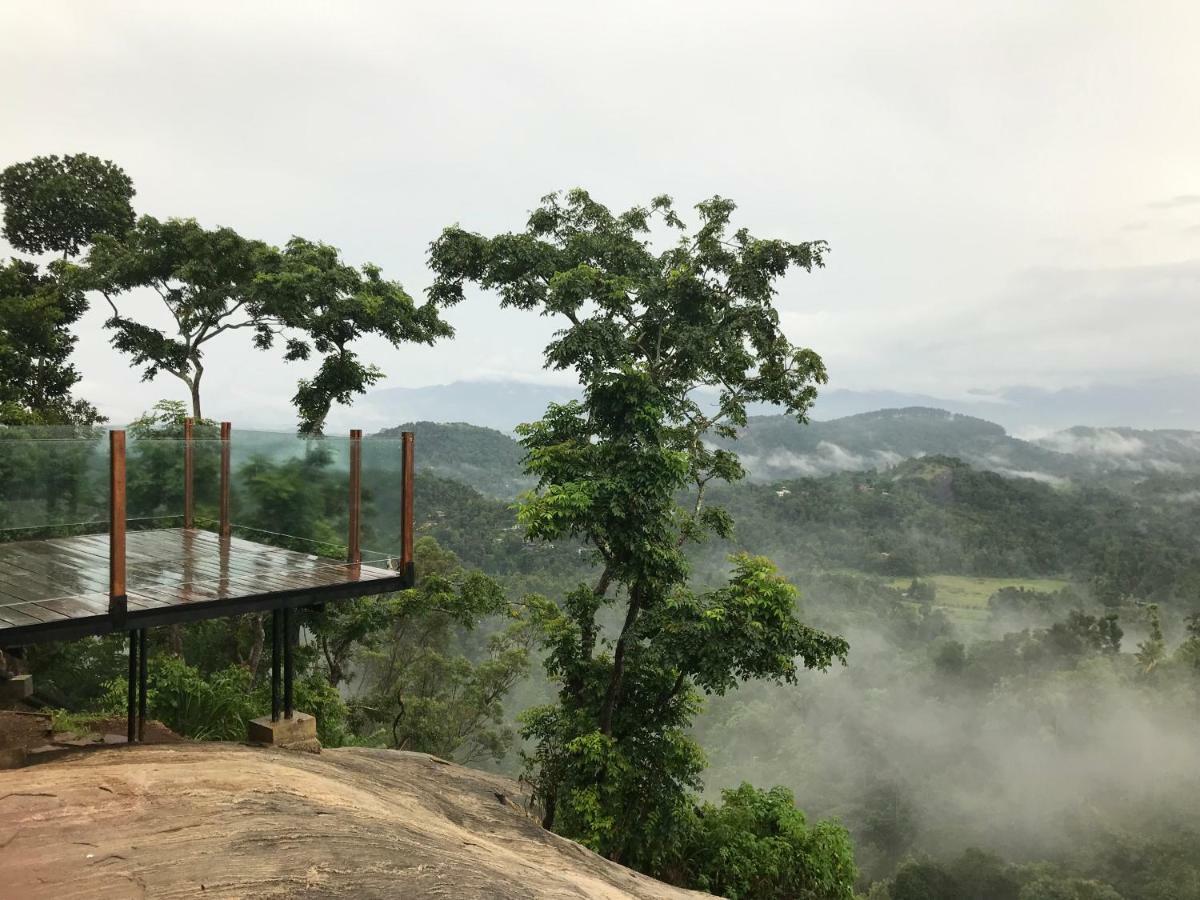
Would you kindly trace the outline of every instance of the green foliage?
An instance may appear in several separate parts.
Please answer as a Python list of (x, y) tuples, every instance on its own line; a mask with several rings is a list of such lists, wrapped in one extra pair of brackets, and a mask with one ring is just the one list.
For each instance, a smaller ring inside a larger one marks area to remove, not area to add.
[(421, 421), (407, 423), (380, 431), (377, 436), (397, 438), (404, 432), (413, 432), (420, 453), (417, 463), (419, 473), (430, 472), (468, 486), (488, 496), (510, 499), (533, 485), (533, 479), (521, 474), (523, 450), (511, 437), (493, 429), (461, 423), (440, 423)]
[[(179, 658), (158, 653), (149, 659), (147, 681), (147, 714), (181, 735), (200, 740), (241, 740), (245, 738), (246, 722), (258, 713), (250, 687), (249, 673), (244, 667), (234, 666), (205, 675)], [(127, 686), (124, 679), (115, 679), (108, 684), (104, 706), (112, 714), (123, 714), (126, 708)]]
[(14, 247), (33, 254), (60, 253), (64, 258), (76, 255), (99, 234), (120, 236), (134, 224), (131, 202), (135, 192), (132, 181), (121, 168), (112, 163), (87, 154), (65, 155), (41, 156), (9, 166), (0, 173), (0, 200), (5, 206), (3, 237)]
[(735, 900), (853, 900), (856, 871), (849, 835), (841, 825), (828, 821), (809, 826), (789, 790), (779, 787), (764, 791), (744, 783), (736, 789), (723, 791), (721, 806), (705, 803), (691, 816), (685, 837), (677, 848), (677, 858), (668, 869), (677, 882)]
[(1077, 877), (1049, 864), (1022, 866), (1009, 865), (991, 854), (972, 848), (947, 865), (929, 860), (912, 860), (900, 867), (894, 878), (870, 894), (872, 900), (1121, 900), (1122, 895), (1106, 883)]
[[(229, 330), (252, 329), (259, 342), (270, 342), (273, 323), (254, 287), (256, 278), (276, 264), (276, 251), (264, 242), (246, 239), (229, 228), (206, 229), (191, 219), (160, 220), (144, 215), (123, 235), (99, 235), (77, 274), (80, 284), (103, 295), (114, 313), (105, 324), (113, 332), (112, 343), (117, 350), (130, 356), (134, 365), (141, 368), (143, 380), (151, 380), (164, 371), (183, 381), (189, 389), (193, 416), (201, 418), (200, 391), (206, 344)], [(174, 328), (161, 328), (148, 324), (149, 312), (123, 314), (117, 302), (121, 296), (145, 287), (165, 306)]]
[(100, 636), (66, 643), (48, 643), (33, 645), (25, 650), (25, 666), (34, 673), (39, 695), (46, 698), (52, 705), (71, 711), (94, 710), (105, 695), (107, 683), (122, 678), (127, 670), (127, 638), (123, 635)]
[[(397, 283), (385, 280), (379, 268), (369, 263), (357, 269), (342, 262), (335, 247), (295, 237), (282, 249), (245, 237), (228, 227), (206, 229), (193, 219), (141, 217), (134, 223), (131, 212), (127, 227), (98, 234), (82, 266), (71, 268), (74, 285), (101, 293), (114, 313), (107, 322), (115, 349), (128, 355), (147, 381), (164, 372), (181, 380), (189, 391), (193, 416), (201, 417), (201, 385), (208, 344), (227, 332), (249, 333), (253, 347), (266, 351), (281, 337), (286, 361), (308, 360), (314, 352), (322, 358), (314, 377), (300, 380), (294, 399), (303, 433), (320, 433), (332, 403), (348, 403), (381, 377), (382, 372), (361, 362), (352, 346), (366, 335), (380, 336), (394, 346), (407, 342), (430, 343), (453, 333), (432, 301), (418, 307)], [(156, 327), (148, 311), (128, 309), (134, 302), (124, 297), (156, 296), (169, 314), (172, 327)]]
[(1158, 604), (1149, 604), (1146, 609), (1146, 614), (1149, 627), (1148, 637), (1143, 642), (1139, 643), (1136, 658), (1143, 672), (1150, 675), (1166, 657), (1166, 647), (1159, 612)]
[[(287, 338), (287, 360), (307, 360), (314, 351), (321, 356), (321, 363), (312, 379), (302, 379), (293, 400), (299, 412), (301, 433), (321, 433), (332, 403), (348, 404), (383, 376), (380, 370), (362, 363), (350, 345), (368, 334), (381, 337), (396, 348), (403, 343), (433, 344), (437, 338), (453, 336), (453, 329), (440, 318), (436, 303), (430, 302), (418, 307), (398, 283), (383, 279), (380, 268), (368, 263), (359, 270), (342, 262), (335, 247), (294, 237), (278, 255), (278, 265), (256, 278), (255, 291), (258, 301), (283, 328), (291, 329), (295, 336)], [(270, 346), (272, 331), (263, 330), (258, 333), (258, 346)]]
[[(417, 587), (391, 596), (327, 607), (310, 622), (329, 672), (345, 673), (351, 653), (361, 676), (354, 708), (354, 726), (363, 739), (399, 749), (415, 750), (469, 762), (486, 756), (498, 761), (508, 751), (514, 735), (503, 719), (503, 700), (518, 679), (528, 673), (532, 623), (539, 601), (531, 596), (520, 604), (509, 603), (497, 582), (479, 572), (466, 572), (453, 554), (440, 548), (432, 538), (420, 538), (415, 547)], [(461, 637), (487, 619), (504, 621), (479, 651), (467, 655)]]
[[(43, 273), (35, 262), (13, 259), (0, 266), (0, 425), (92, 425), (102, 420), (93, 406), (70, 395), (81, 376), (69, 360), (77, 340), (70, 330), (88, 308), (83, 292), (65, 278), (63, 261), (52, 262)], [(90, 236), (93, 224), (100, 230), (105, 220), (105, 186), (92, 179), (106, 164), (92, 157), (41, 157), (0, 171), (0, 200), (4, 205), (4, 235), (14, 247), (34, 253), (59, 250), (64, 258), (74, 254)], [(60, 214), (68, 217), (58, 222), (53, 216)]]
[[(189, 415), (186, 406), (180, 401), (163, 400), (128, 425), (127, 474), (126, 490), (128, 515), (133, 520), (149, 520), (153, 528), (177, 524), (163, 521), (167, 517), (182, 516), (184, 492), (184, 456), (183, 447), (184, 419)], [(194, 503), (197, 519), (216, 521), (219, 456), (217, 423), (202, 419), (194, 423), (193, 470)]]
[[(744, 678), (794, 681), (797, 662), (820, 669), (846, 654), (846, 643), (796, 622), (792, 594), (766, 561), (741, 556), (726, 588), (704, 593), (690, 590), (686, 546), (731, 533), (730, 516), (703, 504), (708, 483), (742, 477), (736, 455), (706, 444), (709, 433), (730, 437), (746, 422), (746, 403), (773, 402), (802, 420), (826, 374), (819, 356), (787, 341), (772, 303), (775, 281), (791, 269), (820, 266), (826, 245), (755, 239), (745, 228), (728, 233), (734, 203), (717, 197), (697, 205), (700, 226), (691, 234), (667, 197), (616, 215), (581, 190), (545, 197), (523, 232), (488, 237), (448, 228), (431, 247), (430, 263), (438, 277), (428, 293), (434, 303), (459, 303), (467, 281), (499, 292), (502, 305), (563, 317), (565, 325), (545, 351), (546, 366), (579, 374), (584, 400), (550, 406), (542, 420), (519, 428), (527, 472), (539, 482), (518, 504), (517, 516), (528, 537), (546, 543), (581, 541), (601, 568), (593, 586), (580, 585), (542, 619), (547, 672), (559, 686), (558, 702), (527, 711), (522, 734), (534, 744), (525, 770), (546, 813), (543, 821), (608, 856), (652, 873), (659, 872), (693, 802), (704, 758), (686, 732), (699, 707), (699, 691), (721, 694)], [(675, 245), (657, 253), (646, 236), (656, 223), (679, 235)], [(703, 386), (719, 390), (716, 410), (702, 409), (694, 392)], [(612, 611), (622, 622), (611, 638), (600, 621)], [(686, 507), (678, 502), (685, 489), (693, 492)]]

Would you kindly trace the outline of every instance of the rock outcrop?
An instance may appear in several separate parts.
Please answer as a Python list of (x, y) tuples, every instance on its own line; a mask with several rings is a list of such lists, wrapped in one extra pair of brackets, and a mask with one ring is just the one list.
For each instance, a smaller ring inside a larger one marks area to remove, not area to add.
[(454, 898), (698, 898), (706, 895), (675, 889), (623, 868), (541, 828), (525, 811), (516, 782), (418, 754), (357, 748), (327, 750), (319, 756), (233, 744), (185, 743), (80, 750), (67, 756), (0, 775), (0, 894), (16, 898), (223, 897)]

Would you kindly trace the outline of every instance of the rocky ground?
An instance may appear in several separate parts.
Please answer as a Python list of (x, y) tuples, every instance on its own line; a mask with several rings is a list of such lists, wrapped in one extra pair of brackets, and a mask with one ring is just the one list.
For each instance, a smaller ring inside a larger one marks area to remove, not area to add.
[(210, 897), (477, 898), (678, 898), (706, 896), (672, 888), (628, 870), (542, 829), (525, 811), (516, 782), (418, 754), (357, 748), (326, 750), (318, 756), (235, 744), (181, 743), (157, 745), (80, 748), (44, 762), (0, 773), (0, 884), (5, 897), (36, 898)]

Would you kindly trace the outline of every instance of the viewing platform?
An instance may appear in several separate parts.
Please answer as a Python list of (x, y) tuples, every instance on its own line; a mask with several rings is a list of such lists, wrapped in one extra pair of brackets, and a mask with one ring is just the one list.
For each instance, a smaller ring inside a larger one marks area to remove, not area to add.
[[(189, 419), (182, 422), (182, 439), (143, 427), (129, 439), (122, 429), (64, 436), (13, 431), (0, 434), (0, 649), (126, 632), (129, 640), (129, 741), (140, 739), (146, 717), (146, 629), (251, 613), (271, 613), (272, 722), (292, 718), (293, 650), (299, 631), (295, 610), (405, 589), (413, 585), (413, 435), (363, 440), (362, 431), (352, 430), (348, 438), (302, 437), (266, 432), (241, 432), (235, 445), (229, 423), (201, 428)], [(364, 550), (364, 535), (380, 550)]]

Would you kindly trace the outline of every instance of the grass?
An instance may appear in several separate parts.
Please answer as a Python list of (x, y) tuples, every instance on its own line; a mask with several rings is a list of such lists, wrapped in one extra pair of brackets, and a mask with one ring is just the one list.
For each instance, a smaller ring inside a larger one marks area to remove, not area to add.
[[(936, 587), (935, 606), (964, 610), (987, 610), (987, 600), (998, 590), (1004, 587), (1018, 587), (1045, 592), (1053, 592), (1068, 586), (1069, 582), (1061, 579), (1045, 578), (1008, 578), (979, 577), (956, 575), (931, 575), (922, 577), (920, 581), (933, 583)], [(887, 582), (891, 586), (904, 591), (911, 584), (912, 578), (897, 578)]]

